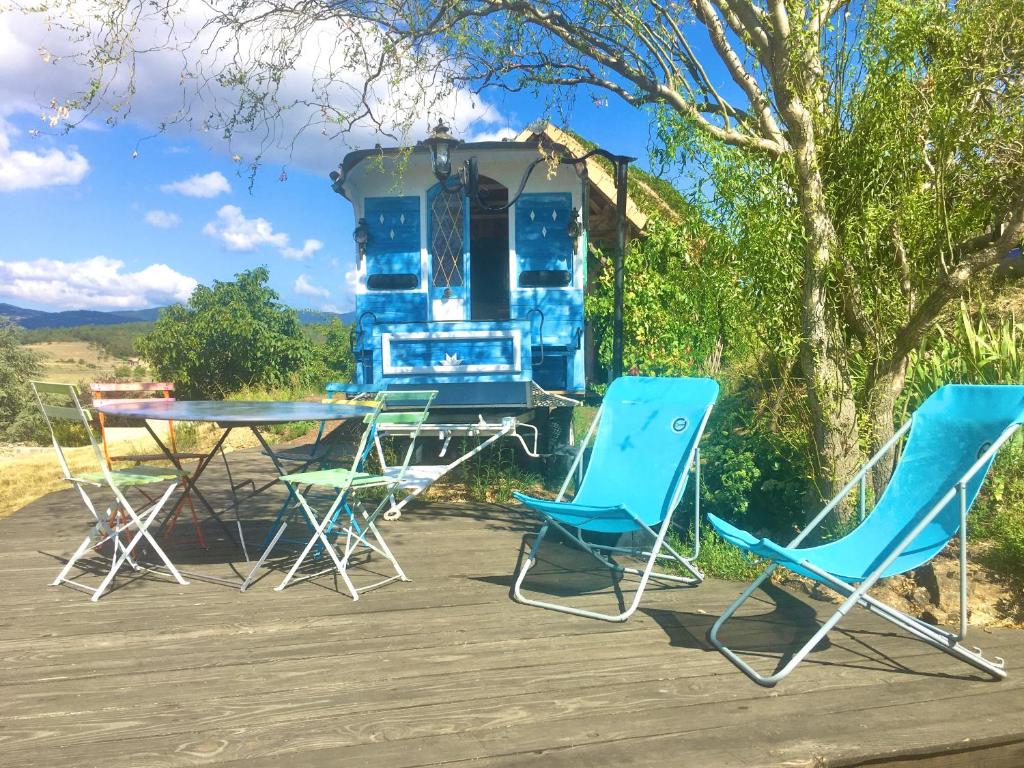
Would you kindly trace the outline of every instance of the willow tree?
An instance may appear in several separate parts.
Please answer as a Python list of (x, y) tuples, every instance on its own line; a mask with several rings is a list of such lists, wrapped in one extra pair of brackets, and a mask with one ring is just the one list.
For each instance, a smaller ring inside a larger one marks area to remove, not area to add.
[[(167, 37), (173, 47), (192, 40), (192, 69), (203, 77), (182, 76), (182, 83), (214, 83), (228, 111), (214, 115), (229, 131), (280, 116), (282, 82), (315, 31), (327, 23), (339, 31), (333, 49), (360, 77), (331, 69), (304, 100), (325, 124), (348, 126), (359, 107), (335, 108), (332, 74), (365, 106), (383, 86), (390, 89), (392, 120), (404, 125), (453, 89), (531, 89), (570, 98), (575, 91), (606, 92), (637, 108), (651, 107), (676, 127), (739, 156), (738, 162), (777, 182), (769, 198), (794, 216), (799, 256), (793, 279), (771, 280), (762, 288), (778, 306), (795, 300), (796, 365), (807, 394), (807, 419), (819, 491), (828, 495), (849, 476), (864, 454), (857, 424), (866, 418), (879, 425), (873, 443), (891, 429), (891, 402), (902, 385), (907, 357), (949, 302), (978, 280), (1024, 232), (1024, 85), (1022, 75), (1024, 20), (1020, 0), (925, 0), (921, 2), (818, 0), (353, 0), (342, 3), (209, 0), (194, 37)], [(141, 24), (174, 26), (198, 6), (186, 0), (92, 0), (80, 37), (93, 44), (85, 59), (108, 73), (133, 55), (132, 36)], [(87, 110), (106, 90), (100, 75), (69, 106)], [(58, 18), (80, 0), (40, 0)], [(416, 73), (413, 98), (402, 98), (401, 74)], [(231, 52), (225, 64), (210, 63), (210, 53)]]

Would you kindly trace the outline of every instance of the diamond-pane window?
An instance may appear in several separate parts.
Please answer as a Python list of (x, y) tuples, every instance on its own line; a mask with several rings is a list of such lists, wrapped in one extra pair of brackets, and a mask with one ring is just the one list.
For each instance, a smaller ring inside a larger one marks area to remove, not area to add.
[(463, 242), (463, 197), (460, 191), (439, 190), (431, 202), (432, 230), (431, 244), (432, 256), (432, 285), (439, 287), (463, 286), (462, 262)]

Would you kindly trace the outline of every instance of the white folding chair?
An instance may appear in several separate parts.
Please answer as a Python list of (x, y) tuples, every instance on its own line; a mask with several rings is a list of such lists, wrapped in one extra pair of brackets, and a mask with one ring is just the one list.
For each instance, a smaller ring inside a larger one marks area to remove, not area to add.
[[(75, 487), (94, 520), (94, 525), (53, 582), (54, 586), (64, 583), (91, 593), (94, 603), (107, 591), (120, 569), (127, 563), (135, 572), (144, 569), (131, 554), (144, 539), (178, 583), (184, 585), (188, 583), (163, 551), (148, 529), (180, 483), (182, 474), (174, 468), (141, 466), (120, 470), (110, 470), (90, 426), (91, 414), (81, 406), (76, 387), (67, 384), (30, 382), (51, 434), (52, 442), (65, 479)], [(81, 426), (88, 436), (98, 471), (72, 473), (55, 428), (55, 422)], [(112, 547), (109, 568), (97, 587), (89, 586), (68, 575), (84, 555), (108, 542)], [(126, 488), (167, 482), (167, 488), (150, 503), (136, 511), (124, 494)], [(101, 515), (86, 488), (97, 490), (109, 490), (114, 498)]]
[[(350, 468), (333, 468), (283, 475), (281, 479), (298, 502), (313, 528), (311, 537), (276, 590), (281, 591), (293, 581), (308, 579), (336, 569), (353, 599), (358, 601), (360, 592), (379, 587), (396, 580), (408, 581), (407, 577), (376, 525), (376, 520), (396, 503), (395, 494), (402, 486), (421, 426), (427, 419), (436, 391), (385, 391), (378, 394), (374, 412), (365, 417), (366, 427)], [(391, 466), (387, 474), (376, 474), (365, 471), (367, 459), (378, 428), (386, 424), (405, 424), (413, 427), (400, 471)], [(381, 555), (393, 566), (395, 575), (357, 589), (349, 577), (348, 570), (354, 556), (360, 552)], [(318, 542), (332, 560), (334, 567), (296, 578), (296, 573)], [(307, 495), (313, 487), (334, 489), (335, 496), (326, 513), (320, 518), (310, 504)], [(384, 491), (384, 496), (372, 512), (364, 511), (361, 504), (353, 503), (352, 495), (368, 490)], [(345, 544), (339, 556), (337, 548), (343, 539)], [(283, 525), (276, 535), (283, 533)]]

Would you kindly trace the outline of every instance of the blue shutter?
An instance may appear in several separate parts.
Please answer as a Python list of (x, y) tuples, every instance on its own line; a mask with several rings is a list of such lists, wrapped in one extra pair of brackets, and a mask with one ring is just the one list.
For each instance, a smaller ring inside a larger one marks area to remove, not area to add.
[(364, 213), (369, 235), (366, 247), (366, 273), (368, 277), (374, 275), (414, 275), (417, 281), (413, 288), (419, 287), (421, 277), (420, 234), (420, 198), (416, 196), (398, 197), (367, 197), (364, 202)]
[(522, 194), (516, 205), (515, 242), (519, 272), (562, 270), (572, 273), (572, 243), (567, 231), (572, 209), (572, 198), (570, 193)]

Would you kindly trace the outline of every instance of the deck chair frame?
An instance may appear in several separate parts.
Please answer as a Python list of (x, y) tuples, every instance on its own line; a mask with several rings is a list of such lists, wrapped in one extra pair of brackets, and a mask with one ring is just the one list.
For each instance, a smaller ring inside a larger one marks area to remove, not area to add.
[[(71, 385), (32, 381), (31, 385), (37, 401), (51, 434), (51, 440), (65, 479), (76, 489), (95, 522), (91, 529), (50, 585), (66, 584), (91, 594), (91, 600), (95, 602), (108, 591), (118, 572), (127, 564), (135, 571), (146, 570), (131, 554), (144, 540), (180, 585), (188, 584), (148, 530), (180, 483), (180, 476), (175, 472), (168, 472), (174, 477), (161, 495), (137, 510), (128, 500), (115, 479), (117, 473), (110, 469), (91, 429), (89, 412), (82, 407), (75, 387)], [(84, 428), (100, 471), (98, 477), (81, 477), (72, 473), (53, 426), (53, 419), (78, 423)], [(108, 570), (97, 587), (92, 587), (68, 576), (79, 560), (91, 549), (110, 541), (113, 549)], [(105, 488), (113, 494), (114, 501), (101, 515), (86, 488), (98, 490)], [(57, 395), (67, 398), (71, 405), (53, 405), (45, 402), (42, 395)], [(129, 535), (130, 539), (125, 543), (124, 538)]]
[[(979, 648), (969, 648), (961, 644), (967, 633), (968, 586), (967, 581), (967, 484), (1014, 434), (1021, 425), (1011, 424), (904, 537), (868, 576), (856, 586), (836, 578), (807, 560), (800, 561), (799, 565), (818, 576), (824, 584), (845, 598), (835, 611), (784, 665), (771, 675), (761, 675), (718, 637), (721, 628), (781, 564), (773, 562), (726, 610), (714, 623), (708, 632), (709, 642), (758, 685), (771, 687), (791, 673), (829, 632), (857, 605), (861, 606), (919, 639), (998, 679), (1006, 677), (1005, 663), (1002, 658), (986, 659)], [(959, 497), (960, 525), (958, 535), (960, 570), (959, 629), (954, 633), (928, 624), (872, 597), (868, 593), (897, 558), (955, 497)], [(865, 476), (880, 459), (895, 448), (914, 423), (912, 416), (879, 451), (866, 462), (854, 477), (808, 524), (786, 547), (796, 547), (859, 485), (859, 504), (861, 519), (865, 514)]]
[[(700, 584), (705, 576), (693, 562), (700, 554), (700, 460), (699, 441), (714, 406), (709, 406), (704, 413), (693, 445), (686, 459), (688, 470), (682, 473), (672, 494), (669, 509), (656, 531), (627, 509), (638, 528), (654, 538), (654, 545), (648, 550), (598, 544), (587, 541), (569, 527), (540, 510), (532, 510), (544, 520), (535, 536), (525, 563), (521, 565), (513, 585), (513, 599), (523, 604), (584, 617), (612, 622), (625, 622), (637, 609), (650, 578), (682, 584)], [(603, 613), (526, 597), (522, 591), (522, 586), (529, 571), (535, 565), (540, 546), (552, 527), (612, 571), (640, 576), (640, 582), (630, 605), (618, 614)], [(694, 475), (694, 546), (690, 555), (682, 555), (666, 542), (675, 509), (681, 501), (688, 472)], [(592, 440), (606, 408), (602, 405), (586, 434), (560, 488), (556, 501), (562, 501), (573, 477), (579, 470), (586, 449)], [(669, 560), (678, 564), (692, 575), (684, 576), (654, 570), (659, 560)], [(610, 557), (615, 554), (624, 554), (647, 560), (642, 569), (620, 565)]]

